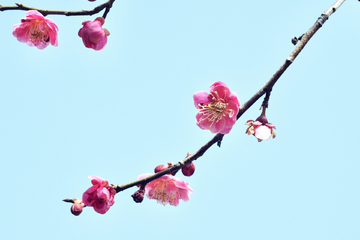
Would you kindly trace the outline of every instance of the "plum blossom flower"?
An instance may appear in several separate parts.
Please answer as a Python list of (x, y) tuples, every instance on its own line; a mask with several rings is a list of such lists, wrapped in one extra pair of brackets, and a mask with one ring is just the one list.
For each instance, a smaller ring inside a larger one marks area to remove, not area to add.
[(263, 106), (263, 113), (255, 120), (257, 121), (249, 120), (245, 123), (245, 124), (249, 126), (245, 132), (249, 135), (253, 135), (257, 138), (258, 142), (261, 142), (262, 140), (266, 140), (270, 139), (271, 135), (275, 139), (276, 135), (273, 129), (276, 129), (274, 124), (268, 123), (267, 118), (265, 115), (265, 109)]
[(58, 46), (58, 35), (57, 37), (58, 28), (54, 21), (50, 19), (46, 18), (39, 12), (35, 10), (27, 11), (25, 19), (21, 19), (21, 23), (17, 24), (12, 27), (13, 31), (13, 35), (18, 39), (18, 41), (26, 43), (30, 46), (35, 46), (39, 49), (43, 49), (49, 45), (50, 43), (54, 46)]
[[(173, 206), (179, 206), (179, 200), (188, 201), (190, 198), (190, 193), (193, 193), (193, 190), (190, 188), (189, 183), (170, 174), (166, 174), (157, 179), (154, 180), (146, 184), (145, 189), (145, 193), (148, 198), (157, 200), (157, 202), (163, 205), (169, 204)], [(148, 174), (143, 174), (138, 177), (138, 179), (146, 178), (152, 174), (146, 173)]]
[(93, 175), (89, 176), (89, 178), (92, 179), (91, 182), (94, 185), (88, 189), (84, 192), (82, 197), (82, 201), (86, 206), (90, 206), (94, 208), (95, 211), (101, 214), (105, 214), (115, 202), (115, 198), (114, 197), (116, 193), (115, 189), (109, 185), (108, 181), (105, 180), (97, 176)]
[(99, 17), (92, 21), (86, 21), (82, 22), (83, 26), (79, 31), (78, 34), (82, 39), (84, 44), (86, 48), (91, 48), (98, 51), (103, 49), (105, 46), (107, 42), (107, 38), (110, 34), (110, 32), (106, 29), (101, 27), (105, 23), (105, 19), (103, 17)]
[(198, 110), (196, 117), (196, 124), (202, 129), (209, 129), (213, 133), (228, 134), (232, 128), (236, 121), (236, 117), (239, 111), (240, 103), (235, 92), (230, 91), (228, 87), (225, 83), (219, 81), (214, 83), (210, 87), (210, 93), (203, 91), (196, 92), (193, 96), (195, 106)]

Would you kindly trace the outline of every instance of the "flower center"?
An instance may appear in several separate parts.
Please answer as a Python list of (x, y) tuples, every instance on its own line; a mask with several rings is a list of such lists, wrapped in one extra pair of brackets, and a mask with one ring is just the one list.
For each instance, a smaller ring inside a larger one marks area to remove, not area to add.
[(31, 21), (31, 23), (29, 31), (29, 37), (31, 42), (36, 46), (41, 42), (45, 44), (49, 42), (49, 33), (48, 35), (49, 28), (46, 23), (43, 22), (45, 21), (36, 20), (35, 21)]
[(168, 184), (172, 184), (165, 181), (161, 181), (161, 182), (154, 190), (151, 197), (152, 199), (156, 199), (161, 201), (162, 203), (166, 203), (166, 202), (171, 204), (172, 205), (174, 201), (174, 194), (167, 194), (165, 189)]
[[(201, 109), (198, 109), (198, 112), (203, 114), (203, 116), (201, 119), (201, 121), (207, 120), (211, 122), (211, 124), (209, 128), (215, 123), (219, 122), (221, 119), (227, 115), (231, 118), (233, 114), (232, 109), (227, 109), (228, 103), (226, 103), (224, 99), (219, 97), (217, 91), (214, 91), (210, 93), (211, 98), (210, 103), (206, 104), (203, 103), (199, 104), (199, 105)], [(225, 97), (226, 95), (226, 90), (225, 92)]]

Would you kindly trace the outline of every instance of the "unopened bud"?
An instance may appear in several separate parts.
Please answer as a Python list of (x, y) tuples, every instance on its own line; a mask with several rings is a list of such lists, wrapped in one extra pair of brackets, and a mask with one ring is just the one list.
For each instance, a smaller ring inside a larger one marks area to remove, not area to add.
[(195, 170), (195, 166), (193, 162), (190, 162), (192, 163), (186, 165), (182, 168), (182, 172), (184, 176), (189, 176), (193, 175)]
[(74, 203), (71, 207), (71, 213), (76, 216), (80, 215), (81, 214), (83, 209), (83, 205), (80, 203)]
[(145, 190), (141, 189), (140, 189), (137, 191), (132, 195), (131, 196), (136, 203), (141, 203), (143, 201), (144, 197)]
[(167, 169), (169, 167), (165, 165), (159, 165), (155, 168), (154, 172), (157, 173)]

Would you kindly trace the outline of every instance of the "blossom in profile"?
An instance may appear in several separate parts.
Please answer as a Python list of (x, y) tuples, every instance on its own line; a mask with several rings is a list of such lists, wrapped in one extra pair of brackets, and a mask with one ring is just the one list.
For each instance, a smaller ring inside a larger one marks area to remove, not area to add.
[(273, 129), (276, 129), (274, 124), (268, 123), (267, 119), (265, 115), (265, 111), (263, 108), (263, 114), (256, 119), (256, 121), (250, 120), (248, 120), (245, 124), (249, 126), (245, 132), (249, 135), (253, 135), (257, 138), (258, 142), (261, 142), (262, 140), (266, 140), (270, 139), (271, 135), (275, 139), (276, 135)]
[(83, 26), (79, 31), (78, 34), (82, 39), (84, 44), (86, 48), (91, 48), (98, 51), (103, 49), (107, 43), (107, 38), (110, 34), (110, 32), (106, 29), (101, 26), (105, 23), (105, 19), (103, 17), (99, 17), (92, 21), (86, 21), (82, 22)]
[(58, 46), (58, 35), (57, 37), (58, 28), (54, 21), (50, 19), (46, 18), (39, 12), (35, 10), (31, 10), (26, 12), (26, 18), (21, 19), (21, 23), (17, 24), (12, 27), (13, 31), (13, 35), (18, 39), (18, 41), (26, 43), (30, 46), (35, 46), (39, 49), (43, 49), (49, 45), (50, 43), (54, 46)]
[(240, 107), (240, 103), (235, 92), (230, 91), (228, 87), (225, 83), (219, 81), (214, 83), (210, 87), (210, 93), (203, 91), (196, 92), (193, 96), (194, 104), (198, 111), (196, 118), (196, 124), (202, 129), (209, 129), (213, 133), (228, 134), (232, 128), (236, 121), (236, 118)]
[[(193, 193), (193, 190), (190, 188), (189, 183), (170, 174), (166, 174), (157, 179), (154, 180), (146, 184), (145, 189), (145, 193), (148, 198), (157, 200), (157, 202), (163, 205), (169, 204), (173, 206), (179, 206), (179, 200), (188, 201), (190, 198), (190, 193)], [(147, 177), (152, 174), (143, 174), (138, 177), (138, 179), (142, 179)]]
[(88, 189), (84, 192), (82, 197), (82, 201), (85, 205), (89, 207), (93, 207), (95, 211), (101, 214), (103, 214), (107, 212), (114, 203), (115, 202), (115, 198), (114, 197), (116, 193), (115, 189), (109, 185), (108, 181), (105, 180), (97, 176), (93, 175), (89, 177), (93, 186)]

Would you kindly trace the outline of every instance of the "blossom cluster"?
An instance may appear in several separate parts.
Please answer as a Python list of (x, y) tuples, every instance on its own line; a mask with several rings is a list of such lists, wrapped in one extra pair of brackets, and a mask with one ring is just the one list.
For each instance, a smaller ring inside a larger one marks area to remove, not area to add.
[[(237, 116), (239, 112), (240, 103), (235, 92), (230, 91), (229, 87), (223, 82), (217, 81), (211, 85), (209, 93), (205, 91), (198, 91), (193, 96), (194, 104), (198, 111), (195, 118), (197, 126), (203, 129), (209, 130), (213, 133), (228, 134), (232, 129), (237, 120)], [(144, 194), (147, 198), (156, 200), (160, 205), (166, 205), (179, 206), (180, 200), (189, 201), (190, 195), (193, 191), (188, 183), (182, 179), (174, 176), (178, 170), (170, 171), (169, 169), (165, 174), (151, 181), (147, 182), (147, 184), (139, 185), (139, 190), (135, 192), (132, 196), (135, 202), (140, 203), (144, 200)], [(84, 206), (93, 207), (95, 211), (101, 214), (106, 213), (114, 203), (116, 191), (107, 181), (97, 176), (93, 175), (89, 177), (93, 186), (88, 189), (83, 193), (82, 200), (74, 203), (70, 210), (75, 216), (81, 213)], [(275, 127), (273, 124), (269, 123), (265, 114), (266, 104), (264, 104), (262, 113), (255, 121), (250, 120), (245, 123), (249, 126), (245, 132), (249, 135), (254, 135), (259, 141), (268, 140), (271, 136), (275, 137), (276, 135), (274, 131)], [(88, 21), (83, 23), (84, 27), (79, 32), (80, 36), (87, 36), (87, 32), (86, 27), (100, 28), (102, 24), (102, 19), (98, 18), (93, 22)], [(184, 176), (192, 176), (196, 170), (193, 161), (182, 166), (181, 170)], [(167, 165), (158, 165), (153, 172), (158, 173), (164, 171), (173, 166), (172, 162)], [(153, 175), (149, 173), (138, 176), (138, 180), (145, 179)], [(188, 152), (187, 158), (192, 155)]]
[[(58, 27), (54, 21), (50, 19), (46, 18), (39, 12), (35, 10), (29, 10), (26, 14), (26, 18), (20, 20), (22, 22), (13, 26), (13, 34), (18, 40), (18, 41), (26, 43), (30, 46), (34, 46), (40, 49), (44, 49), (50, 44), (54, 46), (58, 46)], [(83, 21), (83, 27), (79, 30), (78, 34), (82, 39), (84, 44), (86, 48), (91, 48), (98, 51), (103, 49), (107, 43), (107, 36), (111, 35), (108, 30), (102, 27), (106, 20), (102, 17), (98, 17), (93, 21)]]
[[(195, 119), (196, 125), (201, 129), (208, 130), (212, 133), (221, 134), (229, 134), (237, 120), (240, 108), (240, 102), (235, 92), (231, 91), (227, 85), (221, 81), (217, 81), (210, 85), (210, 91), (199, 91), (193, 94), (193, 99), (197, 112)], [(145, 194), (150, 199), (156, 200), (159, 204), (177, 206), (179, 205), (180, 200), (189, 201), (190, 195), (193, 191), (188, 183), (181, 179), (175, 176), (178, 170), (165, 174), (143, 185), (132, 196), (135, 202), (142, 202)], [(19, 41), (38, 48), (43, 49), (49, 45), (58, 46), (58, 26), (53, 20), (46, 18), (39, 12), (35, 10), (31, 10), (26, 13), (26, 18), (21, 19), (21, 22), (13, 26), (13, 34)], [(75, 199), (70, 211), (76, 216), (80, 215), (84, 207), (92, 207), (98, 213), (105, 214), (115, 202), (115, 197), (116, 191), (113, 185), (109, 185), (108, 181), (94, 175), (89, 176), (93, 185), (84, 192), (81, 199)], [(103, 17), (98, 17), (93, 21), (84, 21), (77, 34), (82, 40), (85, 47), (100, 51), (107, 45), (107, 37), (111, 34), (108, 30), (102, 27), (106, 21)], [(249, 126), (245, 132), (249, 135), (254, 135), (259, 141), (268, 140), (271, 136), (275, 139), (275, 126), (267, 121), (264, 107), (261, 115), (255, 121), (250, 120), (245, 123)], [(183, 175), (188, 177), (193, 175), (196, 167), (192, 161), (181, 167)], [(155, 173), (161, 172), (173, 166), (170, 162), (168, 166), (164, 165), (160, 165), (155, 168)], [(147, 173), (139, 176), (138, 179), (145, 179), (153, 174)], [(192, 155), (188, 153), (187, 157)]]

